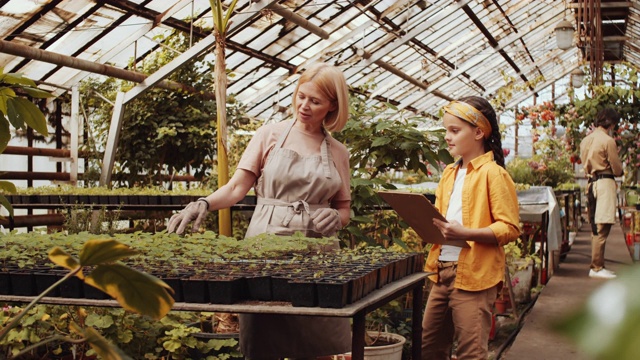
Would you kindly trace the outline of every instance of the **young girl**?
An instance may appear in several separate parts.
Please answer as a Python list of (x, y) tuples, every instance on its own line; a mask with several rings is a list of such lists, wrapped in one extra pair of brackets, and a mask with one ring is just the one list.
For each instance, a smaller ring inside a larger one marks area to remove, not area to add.
[(505, 255), (503, 246), (519, 237), (519, 208), (514, 183), (504, 168), (504, 159), (495, 111), (486, 99), (478, 97), (466, 97), (445, 106), (443, 119), (449, 151), (458, 160), (444, 169), (436, 194), (436, 207), (446, 217), (447, 223), (434, 219), (434, 223), (442, 232), (446, 240), (466, 240), (470, 247), (464, 248), (447, 245), (434, 245), (430, 251), (424, 271), (437, 273), (429, 277), (434, 283), (429, 295), (423, 322), (422, 345), (422, 359), (450, 359), (453, 342), (457, 340), (456, 354), (458, 359), (486, 359), (488, 354), (488, 341), (491, 323), (491, 308), (503, 280), (505, 269)]

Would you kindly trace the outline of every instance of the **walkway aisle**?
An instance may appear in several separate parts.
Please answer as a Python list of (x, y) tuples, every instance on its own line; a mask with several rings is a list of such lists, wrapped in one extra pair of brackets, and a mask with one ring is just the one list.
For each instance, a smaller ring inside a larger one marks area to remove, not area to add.
[[(511, 347), (502, 355), (501, 360), (586, 360), (591, 358), (579, 351), (575, 345), (565, 338), (549, 329), (551, 322), (561, 318), (584, 302), (593, 291), (607, 280), (593, 279), (588, 277), (591, 256), (590, 239), (590, 226), (586, 224), (581, 228), (571, 249), (566, 258), (560, 265), (540, 294), (535, 304), (524, 320), (524, 324)], [(621, 226), (614, 225), (608, 238), (605, 255), (607, 268), (617, 272), (623, 271), (627, 266), (633, 263), (631, 256), (625, 243)]]

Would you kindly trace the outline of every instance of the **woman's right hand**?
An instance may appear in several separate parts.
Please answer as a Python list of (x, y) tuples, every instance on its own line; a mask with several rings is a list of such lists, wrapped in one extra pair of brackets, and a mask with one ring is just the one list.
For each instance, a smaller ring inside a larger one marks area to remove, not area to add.
[(192, 231), (195, 232), (199, 229), (201, 224), (208, 213), (208, 204), (206, 201), (198, 200), (190, 203), (181, 211), (173, 215), (170, 219), (168, 225), (168, 232), (170, 233), (174, 232), (178, 234), (182, 234), (187, 226), (189, 222), (193, 221)]

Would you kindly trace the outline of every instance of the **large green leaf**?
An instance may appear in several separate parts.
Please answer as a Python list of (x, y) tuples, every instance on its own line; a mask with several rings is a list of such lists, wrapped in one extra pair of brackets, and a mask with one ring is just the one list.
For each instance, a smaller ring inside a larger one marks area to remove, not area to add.
[(155, 319), (160, 319), (166, 315), (171, 309), (174, 303), (173, 297), (169, 294), (168, 290), (173, 290), (168, 285), (159, 279), (148, 274), (137, 271), (121, 264), (110, 264), (108, 265), (99, 265), (86, 277), (85, 282), (107, 293), (118, 301), (121, 306), (125, 309), (149, 316)]
[(16, 108), (16, 104), (13, 100), (13, 98), (7, 98), (6, 104), (7, 112), (6, 116), (13, 127), (17, 129), (25, 128), (24, 119), (20, 115), (19, 109)]
[(36, 88), (28, 87), (24, 87), (23, 90), (29, 95), (34, 98), (47, 98), (54, 97), (54, 95), (46, 91)]
[(0, 116), (0, 154), (3, 153), (7, 146), (11, 138), (10, 128), (9, 127), (9, 123), (5, 117), (1, 115)]
[(2, 87), (1, 89), (0, 87), (0, 110), (2, 114), (7, 115), (7, 99), (15, 97), (15, 92), (10, 88), (6, 87)]
[[(2, 195), (0, 195), (0, 205), (4, 206), (7, 210), (9, 212), (9, 216), (13, 216), (13, 209), (10, 203), (6, 197)], [(2, 217), (1, 215), (0, 218)]]
[(79, 262), (73, 257), (67, 253), (62, 249), (58, 247), (54, 247), (54, 248), (50, 250), (48, 255), (50, 260), (56, 264), (70, 270), (73, 270), (80, 266)]
[(127, 355), (120, 349), (105, 338), (97, 331), (91, 327), (82, 328), (72, 321), (71, 326), (73, 331), (82, 336), (86, 340), (101, 359), (108, 360), (132, 360), (132, 358)]
[(11, 204), (5, 196), (1, 195), (3, 193), (14, 193), (16, 192), (16, 188), (14, 184), (8, 181), (0, 181), (0, 205), (4, 206), (7, 210), (9, 212), (9, 216), (13, 216), (13, 209)]
[(27, 99), (18, 97), (8, 100), (8, 103), (14, 102), (14, 106), (18, 113), (25, 123), (31, 127), (36, 131), (44, 136), (48, 136), (48, 131), (46, 121), (44, 115), (37, 106)]
[(138, 254), (138, 252), (130, 247), (115, 240), (111, 239), (93, 239), (95, 240), (90, 240), (85, 243), (79, 255), (81, 266), (90, 266), (108, 263), (112, 263), (121, 259), (129, 257)]
[(0, 181), (0, 190), (5, 193), (16, 193), (17, 190), (15, 185), (11, 182), (7, 181)]
[(23, 76), (23, 74), (17, 73), (6, 73), (2, 79), (3, 82), (8, 84), (17, 85), (24, 85), (32, 87), (36, 88), (35, 87), (37, 86), (34, 81), (28, 78)]

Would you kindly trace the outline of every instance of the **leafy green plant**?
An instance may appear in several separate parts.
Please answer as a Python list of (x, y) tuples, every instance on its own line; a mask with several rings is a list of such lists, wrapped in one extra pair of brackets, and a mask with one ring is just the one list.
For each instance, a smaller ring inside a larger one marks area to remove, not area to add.
[(535, 242), (532, 238), (524, 242), (520, 236), (516, 241), (512, 241), (504, 246), (506, 261), (507, 266), (512, 273), (519, 270), (522, 270), (530, 264), (539, 265), (541, 261), (540, 257), (535, 253), (533, 247)]
[[(10, 126), (16, 129), (24, 129), (28, 126), (44, 136), (48, 136), (48, 131), (46, 121), (44, 115), (36, 105), (31, 102), (30, 98), (40, 99), (54, 97), (49, 93), (37, 88), (36, 84), (31, 80), (18, 73), (5, 73), (4, 68), (0, 67), (0, 153), (4, 152), (11, 138)], [(5, 207), (11, 216), (13, 213), (13, 209), (11, 205), (3, 194), (16, 192), (15, 185), (7, 181), (0, 181), (0, 205)]]
[(400, 220), (393, 211), (382, 212), (378, 209), (385, 204), (377, 194), (376, 190), (396, 188), (389, 181), (389, 173), (405, 171), (429, 175), (432, 169), (440, 169), (442, 165), (453, 161), (447, 150), (443, 130), (426, 130), (419, 128), (432, 121), (421, 117), (410, 116), (390, 104), (373, 107), (367, 106), (365, 97), (359, 94), (366, 93), (370, 84), (361, 89), (353, 89), (350, 101), (350, 119), (343, 130), (339, 133), (334, 134), (335, 138), (344, 143), (350, 151), (350, 163), (352, 171), (351, 189), (352, 199), (351, 205), (353, 213), (350, 224), (339, 233), (341, 238), (349, 239), (352, 247), (361, 242), (374, 246), (397, 244), (402, 248), (409, 249), (402, 240), (403, 232), (408, 228), (407, 224)]
[[(18, 314), (0, 330), (0, 343), (8, 335), (10, 331), (18, 326), (31, 309), (45, 296), (63, 282), (74, 276), (78, 277), (86, 283), (101, 290), (117, 300), (120, 305), (125, 309), (157, 319), (164, 317), (170, 310), (174, 302), (168, 291), (172, 289), (159, 279), (128, 267), (117, 261), (138, 254), (135, 250), (112, 239), (88, 240), (83, 246), (78, 258), (73, 257), (58, 246), (49, 251), (49, 259), (54, 263), (69, 270), (67, 274), (36, 297)], [(105, 358), (116, 359), (126, 359), (130, 358), (113, 346), (96, 330), (91, 327), (73, 322), (69, 324), (72, 335), (53, 335), (21, 350), (12, 356), (18, 357), (28, 353), (38, 347), (53, 342), (60, 341), (74, 343), (87, 342), (97, 354)], [(89, 268), (91, 272), (85, 273)]]

